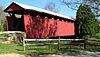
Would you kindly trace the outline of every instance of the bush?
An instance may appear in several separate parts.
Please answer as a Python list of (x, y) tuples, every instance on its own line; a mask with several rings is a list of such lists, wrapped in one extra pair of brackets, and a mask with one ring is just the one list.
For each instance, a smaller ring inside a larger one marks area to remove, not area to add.
[(100, 39), (100, 33), (97, 33), (96, 36), (97, 39)]
[(0, 31), (6, 31), (6, 23), (5, 19), (3, 20), (1, 20), (0, 25)]

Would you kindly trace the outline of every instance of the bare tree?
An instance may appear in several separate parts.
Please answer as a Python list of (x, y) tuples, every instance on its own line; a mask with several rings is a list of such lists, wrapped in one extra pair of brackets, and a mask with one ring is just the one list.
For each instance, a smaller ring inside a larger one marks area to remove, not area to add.
[(45, 7), (44, 8), (44, 9), (57, 13), (59, 12), (59, 9), (57, 8), (55, 3), (51, 2), (50, 2), (48, 3), (47, 3)]
[(3, 12), (3, 8), (0, 4), (0, 31), (4, 31), (6, 28), (6, 24), (5, 17), (5, 13)]
[(4, 17), (3, 7), (1, 6), (0, 6), (0, 22)]
[(65, 4), (70, 8), (74, 10), (77, 10), (80, 5), (89, 5), (92, 9), (95, 15), (95, 16), (99, 18), (100, 16), (100, 0), (63, 0), (64, 5)]

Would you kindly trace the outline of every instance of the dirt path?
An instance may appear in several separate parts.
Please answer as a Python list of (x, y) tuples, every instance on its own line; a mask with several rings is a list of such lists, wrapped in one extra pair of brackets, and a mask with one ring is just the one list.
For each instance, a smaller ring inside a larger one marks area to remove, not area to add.
[(52, 54), (44, 55), (30, 55), (32, 56), (19, 54), (14, 53), (6, 54), (0, 54), (0, 57), (100, 57), (100, 52), (90, 52), (84, 51), (86, 52), (78, 52), (80, 53), (70, 52), (69, 54), (69, 52), (59, 55)]
[(11, 54), (0, 54), (0, 57), (28, 57), (30, 56), (24, 55), (13, 53), (9, 53)]

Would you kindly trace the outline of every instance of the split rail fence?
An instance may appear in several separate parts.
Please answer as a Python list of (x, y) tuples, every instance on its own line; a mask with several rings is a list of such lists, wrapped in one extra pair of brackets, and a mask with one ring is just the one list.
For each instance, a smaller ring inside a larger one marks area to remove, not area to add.
[[(27, 39), (23, 38), (23, 44), (24, 52), (26, 50), (26, 46), (37, 45), (41, 45), (39, 46), (43, 45), (41, 46), (52, 44), (53, 45), (57, 45), (59, 50), (61, 45), (60, 42), (63, 41), (67, 41), (74, 42), (78, 42), (76, 43), (64, 44), (65, 45), (69, 45), (70, 47), (74, 45), (79, 45), (80, 43), (79, 42), (83, 41), (84, 43), (84, 39), (61, 39), (59, 36), (58, 39)], [(48, 41), (46, 42), (51, 41), (55, 41), (57, 43), (44, 43), (36, 44), (30, 43), (30, 44), (26, 42), (44, 42)]]

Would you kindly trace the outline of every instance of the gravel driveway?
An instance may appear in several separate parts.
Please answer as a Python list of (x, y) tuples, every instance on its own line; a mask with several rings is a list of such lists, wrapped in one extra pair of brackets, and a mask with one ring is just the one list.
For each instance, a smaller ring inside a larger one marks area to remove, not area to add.
[(29, 56), (30, 55), (25, 55), (13, 53), (7, 54), (0, 54), (0, 57), (100, 57), (100, 52), (90, 52), (86, 51), (82, 51), (77, 53), (73, 52), (69, 52), (59, 55), (52, 54), (44, 55), (31, 55)]

